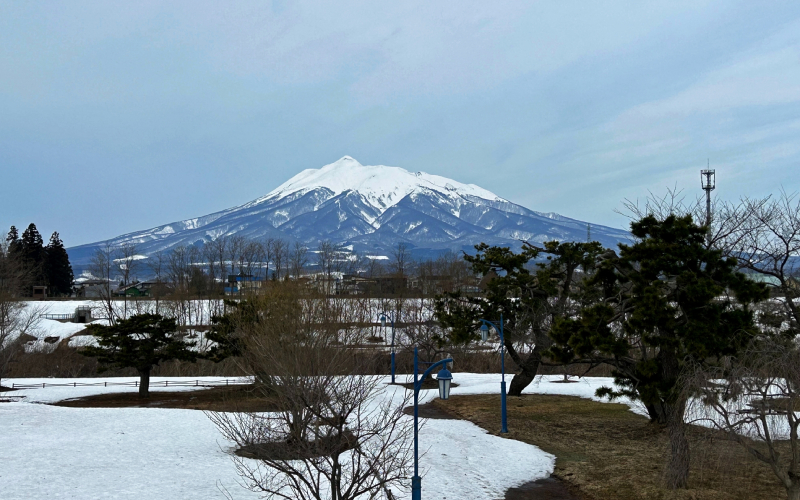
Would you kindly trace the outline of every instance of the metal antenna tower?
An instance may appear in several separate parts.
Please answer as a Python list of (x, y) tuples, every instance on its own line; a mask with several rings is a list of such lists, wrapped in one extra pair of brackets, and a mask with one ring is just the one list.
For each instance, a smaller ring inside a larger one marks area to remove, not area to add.
[[(701, 187), (706, 193), (706, 225), (709, 229), (708, 238), (710, 242), (711, 236), (710, 230), (711, 220), (711, 193), (715, 188), (715, 170), (714, 170), (708, 168), (701, 171)], [(710, 167), (710, 159), (708, 165)]]

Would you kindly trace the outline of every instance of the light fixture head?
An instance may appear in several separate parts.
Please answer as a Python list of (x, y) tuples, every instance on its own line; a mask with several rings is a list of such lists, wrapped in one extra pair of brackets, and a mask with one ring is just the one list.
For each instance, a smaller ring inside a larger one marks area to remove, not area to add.
[(488, 340), (489, 328), (487, 324), (483, 323), (480, 328), (481, 336), (482, 341), (485, 342)]
[(437, 375), (437, 379), (439, 386), (439, 395), (440, 399), (445, 400), (449, 399), (452, 377), (453, 379), (451, 372), (446, 368), (441, 369)]

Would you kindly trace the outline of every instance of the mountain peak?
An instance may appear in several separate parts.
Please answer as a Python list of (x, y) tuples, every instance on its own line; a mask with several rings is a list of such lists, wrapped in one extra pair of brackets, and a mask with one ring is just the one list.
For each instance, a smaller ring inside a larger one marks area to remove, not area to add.
[(261, 200), (280, 199), (293, 194), (323, 188), (331, 191), (336, 196), (346, 191), (354, 191), (359, 193), (365, 201), (381, 212), (392, 206), (411, 193), (423, 191), (433, 191), (449, 196), (472, 196), (493, 201), (506, 201), (489, 191), (472, 184), (464, 184), (445, 177), (419, 172), (412, 173), (402, 168), (382, 165), (363, 165), (350, 156), (345, 156), (335, 162), (318, 169), (308, 169), (301, 172), (265, 196)]

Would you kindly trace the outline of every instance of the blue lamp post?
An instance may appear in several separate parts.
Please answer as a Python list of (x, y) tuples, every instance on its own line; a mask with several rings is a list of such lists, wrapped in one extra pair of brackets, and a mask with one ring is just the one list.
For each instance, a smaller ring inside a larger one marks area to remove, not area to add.
[(394, 319), (394, 315), (391, 313), (381, 312), (379, 318), (382, 328), (386, 327), (387, 314), (388, 314), (391, 322), (391, 362), (390, 366), (391, 376), (391, 383), (395, 385), (395, 334)]
[(501, 433), (508, 433), (507, 424), (506, 389), (504, 359), (504, 347), (503, 324), (503, 318), (501, 313), (500, 317), (499, 328), (496, 323), (483, 319), (479, 319), (482, 323), (480, 329), (482, 339), (484, 342), (488, 340), (489, 330), (489, 326), (492, 326), (499, 335), (501, 342), (501, 369), (502, 373), (501, 386)]
[(426, 370), (418, 381), (418, 360), (417, 349), (415, 346), (414, 353), (414, 475), (412, 478), (412, 500), (421, 500), (421, 478), (418, 471), (418, 395), (424, 381), (429, 374), (438, 366), (444, 365), (442, 369), (438, 372), (437, 377), (439, 388), (439, 397), (446, 401), (449, 397), (452, 378), (451, 372), (447, 368), (447, 364), (453, 362), (452, 358), (445, 359), (434, 363)]

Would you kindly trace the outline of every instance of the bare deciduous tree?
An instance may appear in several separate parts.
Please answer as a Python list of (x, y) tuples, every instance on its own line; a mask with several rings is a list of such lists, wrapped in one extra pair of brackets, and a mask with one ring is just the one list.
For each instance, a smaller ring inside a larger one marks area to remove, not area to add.
[(279, 498), (305, 500), (326, 498), (348, 500), (360, 497), (374, 498), (383, 489), (391, 486), (402, 489), (400, 482), (410, 476), (411, 455), (410, 420), (401, 413), (410, 398), (392, 387), (394, 397), (384, 397), (385, 387), (379, 377), (359, 376), (358, 356), (344, 346), (349, 343), (348, 332), (339, 330), (349, 316), (349, 309), (341, 301), (309, 295), (301, 284), (289, 281), (274, 284), (257, 299), (260, 312), (256, 323), (240, 325), (245, 347), (242, 361), (252, 373), (256, 373), (263, 396), (281, 406), (278, 411), (270, 413), (208, 413), (210, 417), (224, 435), (239, 447), (240, 453), (257, 461), (234, 457), (238, 471), (248, 488)]
[[(125, 243), (118, 247), (114, 253), (116, 257), (113, 260), (115, 273), (120, 277), (124, 286), (127, 286), (136, 280), (139, 267), (136, 243)], [(127, 294), (123, 289), (123, 318), (128, 318), (128, 298)]]
[(758, 338), (736, 358), (728, 359), (726, 366), (710, 367), (697, 367), (689, 372), (687, 386), (692, 388), (699, 397), (689, 412), (697, 421), (723, 431), (733, 440), (746, 449), (751, 456), (769, 466), (785, 488), (790, 500), (800, 500), (800, 440), (797, 435), (800, 424), (800, 351), (793, 342), (779, 336)]
[(109, 244), (105, 244), (97, 249), (90, 259), (89, 270), (94, 278), (103, 282), (98, 288), (101, 307), (105, 316), (111, 324), (115, 324), (119, 316), (114, 303), (113, 296), (112, 280), (116, 278), (114, 261), (116, 253), (114, 248)]
[(800, 197), (782, 191), (779, 196), (756, 200), (745, 200), (746, 210), (743, 219), (745, 223), (740, 232), (739, 236), (728, 245), (737, 257), (741, 266), (764, 279), (771, 288), (775, 307), (773, 312), (779, 316), (781, 321), (786, 322), (794, 336), (800, 334), (800, 304), (797, 300), (800, 296)]
[(309, 261), (308, 254), (308, 248), (300, 242), (296, 242), (294, 245), (290, 254), (290, 258), (289, 265), (290, 263), (291, 274), (294, 279), (298, 279), (302, 276)]

